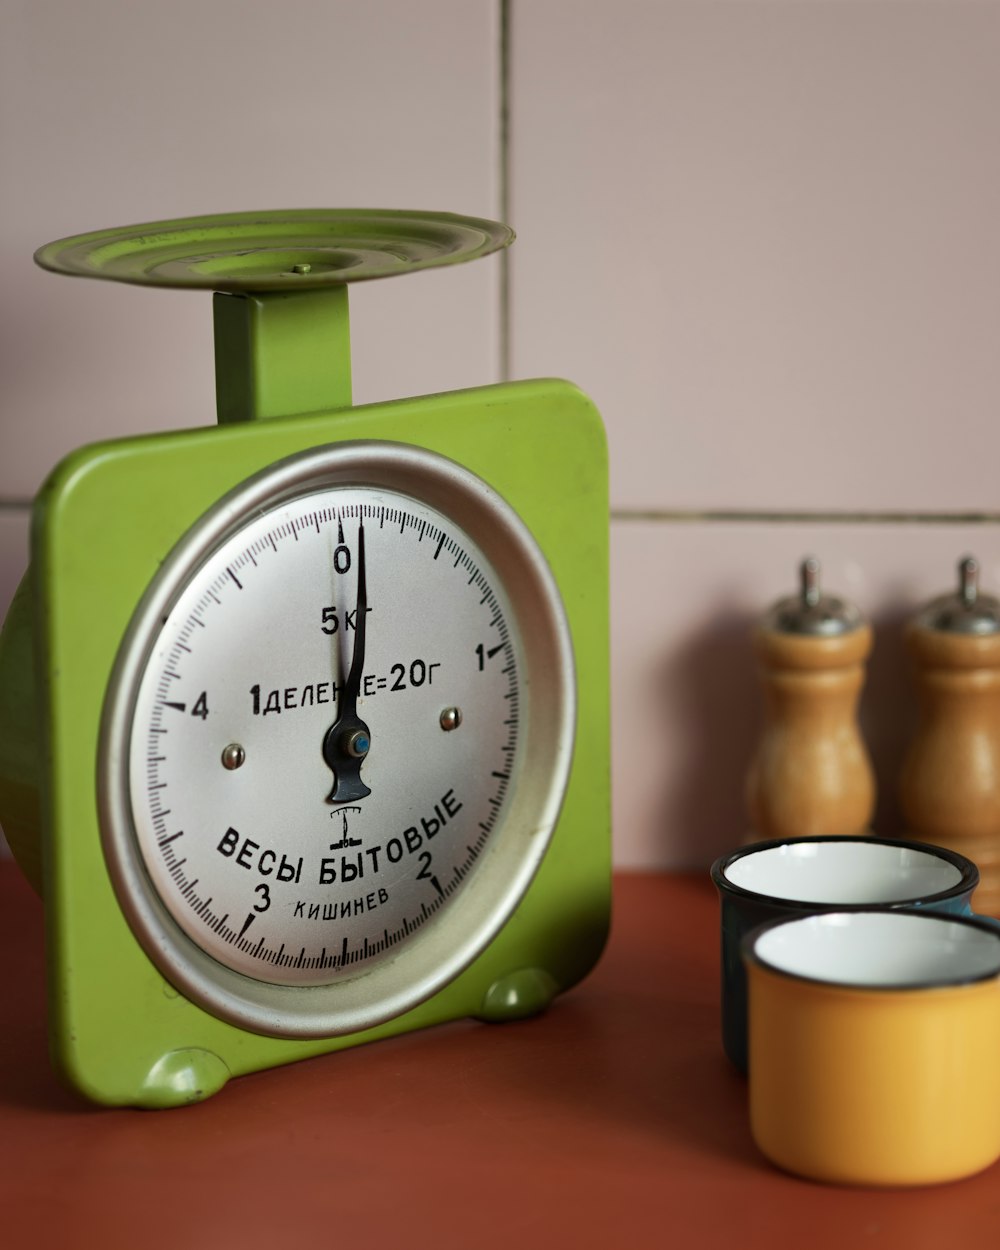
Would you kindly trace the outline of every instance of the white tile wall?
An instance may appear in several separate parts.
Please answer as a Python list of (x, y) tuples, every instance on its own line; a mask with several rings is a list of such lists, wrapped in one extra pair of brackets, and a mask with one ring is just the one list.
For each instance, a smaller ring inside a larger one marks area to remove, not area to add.
[[(497, 204), (497, 20), (493, 0), (376, 0), (362, 5), (345, 0), (88, 0), (5, 5), (0, 20), (0, 168), (3, 172), (4, 225), (0, 247), (0, 332), (6, 347), (0, 493), (30, 495), (60, 453), (91, 439), (214, 421), (211, 296), (58, 278), (33, 266), (32, 252), (50, 239), (104, 227), (209, 212), (308, 206), (437, 208), (492, 217)], [(353, 296), (356, 401), (491, 381), (497, 373), (496, 265), (485, 262), (451, 274), (419, 275), (401, 283), (377, 283)]]
[(513, 363), (518, 376), (547, 370), (571, 376), (594, 395), (610, 426), (616, 506), (881, 509), (994, 508), (1000, 361), (996, 346), (1000, 317), (1000, 145), (996, 114), (1000, 76), (1000, 5), (992, 3), (849, 0), (543, 0), (514, 4), (511, 102), (513, 122), (512, 220), (522, 236), (514, 255)]
[[(1000, 533), (993, 521), (960, 524), (937, 514), (999, 513), (1000, 237), (1000, 3), (856, 0), (367, 0), (172, 0), (38, 0), (0, 13), (0, 162), (5, 210), (0, 246), (0, 606), (8, 600), (25, 561), (27, 498), (63, 451), (94, 438), (212, 421), (211, 312), (207, 296), (63, 280), (33, 268), (32, 250), (55, 236), (138, 220), (231, 209), (325, 204), (430, 207), (499, 217), (505, 205), (518, 232), (505, 307), (498, 261), (357, 288), (351, 297), (357, 401), (473, 385), (498, 378), (506, 329), (513, 376), (564, 374), (589, 389), (607, 417), (612, 457), (614, 819), (616, 860), (625, 866), (702, 865), (743, 834), (742, 777), (758, 727), (758, 696), (747, 634), (755, 612), (793, 586), (797, 560), (810, 549), (823, 558), (830, 586), (857, 599), (876, 622), (878, 640), (861, 713), (880, 777), (879, 829), (899, 828), (894, 779), (914, 708), (899, 641), (900, 621), (922, 598), (950, 587), (957, 557), (975, 549), (989, 587), (1000, 592)], [(798, 513), (841, 512), (854, 521), (821, 524)], [(501, 25), (510, 30), (508, 80), (502, 82)], [(707, 510), (749, 513), (737, 522), (698, 518)], [(504, 104), (510, 107), (510, 147), (499, 147)]]

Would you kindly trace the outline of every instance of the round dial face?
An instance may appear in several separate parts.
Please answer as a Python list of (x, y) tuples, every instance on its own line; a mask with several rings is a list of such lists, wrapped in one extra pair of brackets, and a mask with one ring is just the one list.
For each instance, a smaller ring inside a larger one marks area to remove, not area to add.
[(105, 844), (120, 898), (138, 936), (167, 976), (216, 1013), (260, 1031), (307, 1035), (359, 1028), (396, 1014), (448, 981), (481, 950), (508, 917), (536, 870), (562, 798), (572, 745), (572, 660), (559, 598), (543, 558), (514, 514), (478, 478), (433, 454), (395, 444), (349, 444), (293, 457), (239, 487), (183, 539), (144, 600), (125, 641), (106, 713), (103, 760), (106, 787)]

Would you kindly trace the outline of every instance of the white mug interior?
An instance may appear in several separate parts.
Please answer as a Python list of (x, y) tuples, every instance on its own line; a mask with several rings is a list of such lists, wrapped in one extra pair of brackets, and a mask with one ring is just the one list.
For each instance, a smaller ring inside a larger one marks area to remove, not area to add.
[(890, 911), (817, 914), (776, 925), (763, 931), (753, 942), (753, 953), (761, 963), (780, 972), (815, 981), (844, 986), (898, 988), (956, 985), (1000, 975), (1000, 928), (995, 933), (979, 924), (932, 912), (920, 914)]
[(723, 875), (733, 885), (764, 896), (808, 903), (861, 906), (919, 900), (952, 889), (962, 882), (962, 871), (947, 859), (928, 851), (876, 842), (832, 841), (793, 842), (746, 853), (727, 866)]

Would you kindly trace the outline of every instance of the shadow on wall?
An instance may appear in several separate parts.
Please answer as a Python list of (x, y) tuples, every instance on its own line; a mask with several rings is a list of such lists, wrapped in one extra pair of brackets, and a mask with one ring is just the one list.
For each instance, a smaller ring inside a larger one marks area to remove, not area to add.
[[(746, 776), (762, 728), (763, 704), (752, 642), (754, 614), (731, 612), (664, 658), (656, 678), (657, 701), (662, 715), (665, 737), (669, 729), (673, 759), (655, 807), (656, 824), (670, 844), (662, 849), (668, 861), (702, 868), (743, 841), (749, 827), (744, 795)], [(858, 719), (876, 774), (877, 798), (872, 830), (882, 836), (906, 836), (898, 796), (898, 781), (903, 758), (916, 727), (917, 703), (902, 633), (912, 611), (908, 609), (879, 615), (872, 622), (875, 639), (859, 704)]]
[(912, 616), (914, 606), (881, 613), (872, 620), (875, 640), (868, 666), (867, 680), (861, 696), (859, 718), (862, 734), (871, 755), (877, 782), (877, 797), (872, 829), (881, 836), (908, 836), (899, 801), (899, 780), (903, 759), (916, 730), (918, 707), (911, 665), (906, 652), (903, 639), (905, 625)]
[(671, 744), (663, 749), (674, 753), (654, 809), (657, 827), (669, 842), (661, 856), (668, 862), (701, 867), (742, 841), (747, 824), (743, 799), (744, 775), (755, 744), (761, 705), (751, 641), (754, 615), (722, 609), (713, 616), (714, 623), (665, 655), (655, 678), (655, 695)]

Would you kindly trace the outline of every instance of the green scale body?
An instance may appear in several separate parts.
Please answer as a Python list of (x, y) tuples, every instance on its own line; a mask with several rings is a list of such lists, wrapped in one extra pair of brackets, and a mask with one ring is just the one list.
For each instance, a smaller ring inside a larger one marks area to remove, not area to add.
[[(0, 635), (0, 819), (16, 858), (45, 901), (51, 1044), (56, 1065), (79, 1091), (99, 1103), (167, 1107), (209, 1097), (230, 1077), (466, 1016), (498, 1021), (534, 1014), (589, 971), (605, 943), (610, 908), (607, 463), (603, 426), (591, 402), (565, 381), (528, 381), (352, 408), (346, 282), (476, 257), (511, 242), (505, 227), (448, 215), (324, 211), (194, 219), (76, 237), (41, 249), (38, 263), (58, 271), (132, 282), (214, 289), (218, 426), (100, 443), (74, 451), (53, 470), (33, 505), (30, 567)], [(239, 547), (248, 578), (282, 578), (309, 538), (323, 554), (321, 577), (289, 580), (291, 654), (283, 655), (279, 596), (260, 590), (260, 622), (243, 612), (244, 566), (213, 573)], [(186, 685), (184, 663), (168, 691), (172, 655), (199, 649), (203, 633), (214, 638), (207, 679)], [(187, 813), (180, 830), (154, 793), (161, 785)], [(416, 620), (443, 605), (439, 624), (421, 635)], [(218, 889), (186, 867), (200, 857)], [(158, 732), (169, 745), (160, 756), (146, 752)], [(460, 849), (447, 841), (464, 819)], [(178, 753), (192, 753), (187, 783)]]

